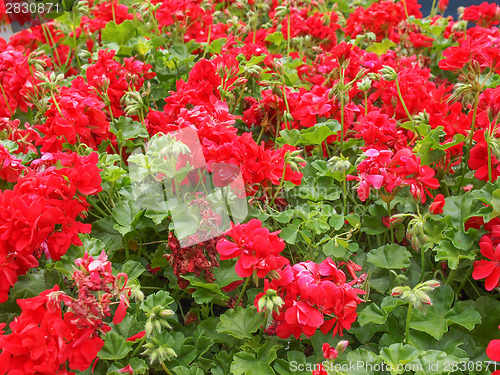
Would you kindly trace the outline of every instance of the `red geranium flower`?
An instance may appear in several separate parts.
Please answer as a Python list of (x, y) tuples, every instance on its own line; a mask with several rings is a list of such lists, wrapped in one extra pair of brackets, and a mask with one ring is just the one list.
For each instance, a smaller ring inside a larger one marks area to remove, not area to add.
[(492, 241), (489, 237), (483, 236), (479, 243), (482, 255), (491, 260), (492, 261), (484, 260), (474, 261), (474, 270), (472, 276), (475, 280), (486, 278), (485, 285), (486, 290), (491, 291), (499, 285), (500, 275), (500, 243), (495, 248)]
[(443, 208), (445, 204), (444, 194), (437, 194), (432, 204), (430, 205), (429, 210), (431, 213), (435, 214), (439, 214), (443, 212)]
[(246, 224), (231, 225), (231, 229), (226, 234), (231, 237), (236, 242), (232, 242), (226, 239), (221, 239), (217, 244), (217, 248), (222, 260), (237, 258), (236, 271), (240, 277), (246, 277), (251, 276), (255, 270), (258, 277), (263, 278), (272, 270), (276, 270), (289, 263), (287, 259), (278, 254), (285, 248), (284, 241), (278, 237), (279, 231), (271, 233), (267, 228), (263, 228), (261, 220), (253, 219)]
[(329, 345), (328, 343), (324, 343), (322, 347), (322, 350), (324, 358), (328, 360), (333, 360), (337, 358), (338, 354), (337, 350)]

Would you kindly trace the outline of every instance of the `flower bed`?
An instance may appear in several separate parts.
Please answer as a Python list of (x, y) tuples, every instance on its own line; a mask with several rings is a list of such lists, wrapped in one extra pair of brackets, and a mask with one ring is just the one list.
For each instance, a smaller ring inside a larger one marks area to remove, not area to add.
[(178, 375), (403, 374), (500, 374), (499, 286), (500, 274), (500, 87), (500, 5), (485, 3), (460, 10), (460, 20), (442, 17), (449, 1), (435, 1), (430, 16), (423, 17), (417, 0), (340, 2), (331, 1), (205, 0), (123, 1), (59, 2), (57, 18), (33, 27), (30, 16), (6, 2), (1, 19), (18, 22), (22, 30), (0, 44), (0, 374), (174, 374)]

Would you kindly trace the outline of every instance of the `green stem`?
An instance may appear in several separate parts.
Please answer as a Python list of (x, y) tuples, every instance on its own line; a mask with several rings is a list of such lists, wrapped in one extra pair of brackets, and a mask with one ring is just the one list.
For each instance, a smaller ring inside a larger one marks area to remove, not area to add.
[(398, 80), (397, 78), (395, 81), (398, 94), (398, 96), (401, 102), (407, 116), (409, 120), (413, 123), (413, 120), (411, 115), (407, 107), (403, 98)]
[(290, 55), (291, 36), (291, 9), (289, 14), (288, 12), (287, 32), (288, 37), (287, 40), (287, 60), (289, 59)]
[[(59, 62), (59, 66), (63, 65), (62, 64), (62, 62), (59, 56), (57, 48), (55, 47), (55, 43), (51, 33), (50, 34), (50, 30), (48, 30), (45, 28), (46, 24), (44, 22), (42, 25), (42, 30), (47, 40), (47, 44), (53, 49), (53, 54), (54, 62), (56, 62), (56, 57)], [(52, 45), (49, 44), (52, 43)], [(50, 39), (50, 43), (49, 41)]]
[(346, 175), (346, 171), (344, 171), (343, 174), (343, 187), (342, 185), (343, 191), (343, 213), (345, 217), (347, 214), (347, 184)]
[(487, 148), (487, 155), (488, 161), (487, 159), (488, 169), (488, 181), (491, 182), (492, 182), (492, 171), (491, 154), (491, 149), (488, 143)]
[(424, 278), (425, 270), (425, 252), (423, 248), (420, 249), (421, 253), (421, 265), (422, 269), (421, 272), (421, 276), (419, 282), (422, 282)]
[(341, 110), (341, 137), (340, 142), (341, 154), (343, 151), (344, 144), (343, 146), (344, 138), (344, 100), (343, 93), (340, 94)]
[(264, 128), (261, 124), (261, 129), (258, 137), (256, 142), (258, 145), (260, 141), (264, 131)]
[(406, 0), (402, 0), (404, 7), (405, 13), (407, 20), (409, 17), (408, 11), (407, 9)]
[(132, 353), (130, 357), (130, 358), (134, 358), (142, 347), (146, 339), (146, 335), (144, 335), (141, 339), (137, 345), (137, 346), (133, 352)]
[(453, 282), (457, 273), (458, 266), (457, 269), (451, 270), (446, 280), (445, 285), (451, 285)]
[(74, 50), (78, 65), (79, 68), (81, 68), (81, 62), (78, 55), (77, 50), (76, 30), (76, 21), (75, 23), (76, 13), (74, 9), (73, 12), (72, 16), (73, 26), (73, 36), (74, 46)]
[(365, 100), (365, 116), (367, 116), (368, 112), (368, 96), (366, 90), (364, 94)]
[(407, 316), (406, 320), (405, 337), (405, 341), (408, 345), (409, 341), (409, 330), (410, 326), (411, 316), (413, 305), (411, 301), (409, 301)]
[(202, 58), (205, 58), (206, 54), (207, 53), (210, 46), (210, 42), (212, 27), (212, 23), (209, 28), (207, 41), (207, 45), (203, 54)]
[(434, 13), (435, 6), (436, 4), (436, 0), (433, 0), (432, 6), (431, 7), (430, 16), (433, 17)]
[(270, 203), (271, 207), (273, 205), (276, 198), (281, 190), (282, 187), (284, 183), (284, 181), (286, 170), (287, 162), (286, 164), (285, 162), (284, 167), (281, 180), (277, 190), (272, 199)]
[[(391, 243), (394, 243), (394, 234), (392, 228), (393, 227), (389, 227), (389, 230), (391, 239)], [(390, 219), (391, 213), (390, 201), (389, 201), (387, 202), (386, 203), (387, 209), (389, 217)]]
[(112, 15), (113, 22), (117, 23), (116, 22), (116, 17), (115, 13), (114, 0), (112, 0), (110, 1), (111, 5)]
[(241, 293), (239, 295), (234, 308), (236, 309), (239, 305), (245, 292), (251, 277), (252, 276), (248, 276), (245, 281), (244, 285), (243, 285)]
[(122, 243), (123, 242), (126, 258), (126, 259), (130, 259), (130, 253), (129, 249), (128, 240), (124, 238), (123, 239)]
[(242, 99), (245, 91), (248, 80), (247, 78), (247, 74), (246, 72), (244, 77), (246, 80), (243, 86), (240, 94), (231, 112), (232, 114), (235, 111), (238, 105)]
[(167, 373), (169, 375), (173, 375), (170, 371), (165, 365), (163, 361), (160, 361), (160, 363), (162, 367), (166, 374)]
[(462, 169), (461, 179), (456, 192), (457, 196), (462, 186), (465, 175), (466, 166), (467, 166), (469, 158), (470, 158), (470, 152), (472, 145), (473, 137), (475, 130), (475, 125), (479, 100), (480, 90), (475, 91), (475, 98), (473, 112), (472, 122), (471, 127), (471, 131), (469, 135), (468, 146), (467, 154), (465, 160), (465, 164)]
[(51, 96), (54, 102), (54, 104), (60, 115), (64, 120), (64, 115), (63, 115), (58, 103), (54, 95), (53, 91), (51, 91)]
[(324, 144), (327, 154), (328, 158), (331, 158), (332, 156), (328, 146), (328, 144), (325, 138)]
[(9, 110), (10, 115), (12, 118), (13, 113), (8, 102), (8, 99), (5, 92), (2, 84), (0, 82), (0, 88), (2, 92), (2, 94), (8, 110)]
[(471, 275), (472, 275), (474, 267), (473, 263), (472, 263), (469, 268), (466, 274), (466, 275), (459, 286), (455, 291), (455, 297), (457, 300), (460, 293), (465, 285), (469, 280)]

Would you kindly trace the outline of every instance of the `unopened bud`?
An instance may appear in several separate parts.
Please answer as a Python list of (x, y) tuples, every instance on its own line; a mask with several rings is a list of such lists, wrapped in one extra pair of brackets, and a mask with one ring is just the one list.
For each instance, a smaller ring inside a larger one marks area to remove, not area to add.
[(162, 318), (167, 318), (173, 315), (175, 313), (171, 310), (169, 309), (166, 309), (162, 310), (159, 314), (159, 316)]
[(372, 85), (372, 80), (368, 77), (364, 77), (362, 81), (358, 82), (357, 86), (359, 90), (365, 92), (369, 91)]
[(380, 72), (379, 72), (383, 79), (387, 81), (393, 81), (397, 80), (398, 76), (396, 71), (391, 67), (390, 66), (384, 65)]
[(343, 352), (347, 347), (349, 343), (347, 340), (342, 340), (341, 342), (340, 340), (336, 347), (336, 350), (339, 352)]
[(145, 333), (146, 337), (149, 337), (151, 334), (154, 328), (153, 323), (149, 320), (148, 320), (145, 325)]
[(398, 286), (400, 287), (397, 287), (393, 288), (392, 293), (391, 291), (391, 296), (396, 297), (396, 296), (400, 296), (404, 291), (408, 289), (408, 287)]

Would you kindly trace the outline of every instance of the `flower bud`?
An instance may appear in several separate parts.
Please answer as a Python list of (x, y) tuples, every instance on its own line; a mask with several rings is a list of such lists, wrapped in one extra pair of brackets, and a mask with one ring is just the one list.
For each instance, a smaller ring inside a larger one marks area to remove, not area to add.
[(391, 296), (396, 297), (401, 295), (404, 291), (408, 289), (408, 287), (407, 286), (403, 287), (404, 286), (401, 286), (393, 288), (392, 293), (391, 291)]
[(284, 302), (280, 296), (278, 296), (276, 290), (272, 289), (268, 289), (264, 295), (259, 299), (258, 304), (258, 310), (263, 311), (265, 307), (269, 313), (270, 312), (274, 311), (278, 312), (282, 305), (283, 306)]
[(149, 320), (148, 320), (145, 325), (145, 333), (146, 337), (148, 337), (150, 336), (152, 332), (154, 327), (152, 322)]
[(366, 92), (370, 90), (372, 84), (372, 80), (368, 77), (364, 77), (362, 81), (358, 82), (357, 86), (360, 91)]
[(335, 348), (331, 347), (328, 343), (324, 343), (322, 347), (322, 350), (324, 358), (328, 360), (332, 360), (336, 359), (338, 355), (338, 351)]
[(166, 309), (162, 310), (159, 314), (159, 316), (162, 318), (167, 318), (173, 315), (175, 313), (171, 310), (169, 309)]
[(336, 347), (336, 350), (339, 352), (344, 352), (347, 347), (349, 343), (347, 340), (342, 340), (340, 341), (339, 341)]
[(396, 71), (391, 67), (390, 66), (384, 65), (380, 72), (379, 72), (383, 79), (387, 81), (393, 81), (397, 80), (398, 76)]

